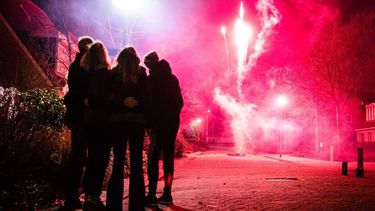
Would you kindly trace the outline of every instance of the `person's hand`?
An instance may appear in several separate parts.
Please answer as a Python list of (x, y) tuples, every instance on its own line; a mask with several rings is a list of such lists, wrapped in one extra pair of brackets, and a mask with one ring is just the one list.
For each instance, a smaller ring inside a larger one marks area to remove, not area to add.
[(123, 100), (124, 105), (131, 108), (136, 108), (134, 107), (138, 106), (138, 101), (133, 97), (125, 97), (124, 102)]
[(84, 100), (84, 104), (87, 108), (89, 105), (89, 103), (88, 98), (85, 98)]
[(151, 129), (150, 128), (146, 128), (145, 131), (145, 137), (149, 137), (151, 133)]

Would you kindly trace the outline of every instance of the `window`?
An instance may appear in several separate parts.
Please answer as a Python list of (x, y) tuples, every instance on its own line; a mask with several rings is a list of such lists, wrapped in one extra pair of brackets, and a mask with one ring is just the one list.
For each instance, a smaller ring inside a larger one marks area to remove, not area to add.
[(368, 132), (368, 137), (367, 141), (370, 142), (372, 142), (372, 133), (370, 132)]
[(365, 135), (364, 133), (360, 133), (359, 136), (359, 142), (364, 142), (364, 136), (365, 138), (364, 134)]
[(350, 114), (345, 114), (344, 119), (345, 123), (352, 123), (352, 115)]

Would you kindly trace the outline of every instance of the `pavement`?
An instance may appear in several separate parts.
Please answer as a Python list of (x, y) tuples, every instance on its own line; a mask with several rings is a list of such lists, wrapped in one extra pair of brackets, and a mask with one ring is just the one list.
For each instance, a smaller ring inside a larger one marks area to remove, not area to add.
[[(349, 173), (347, 177), (341, 175), (341, 162), (333, 162), (302, 158), (285, 155), (259, 154), (255, 155), (249, 154), (242, 156), (229, 156), (230, 151), (218, 150), (214, 151), (208, 151), (193, 155), (181, 160), (176, 160), (175, 178), (172, 192), (174, 199), (174, 205), (170, 207), (160, 207), (156, 209), (145, 209), (149, 210), (375, 210), (375, 163), (364, 163), (365, 175), (362, 179), (354, 175), (357, 164), (352, 162), (348, 164)], [(158, 185), (160, 193), (164, 182), (160, 181)]]
[[(153, 208), (146, 208), (145, 211), (158, 210), (266, 210), (375, 210), (375, 163), (364, 163), (365, 174), (363, 178), (356, 177), (355, 172), (357, 164), (353, 162), (348, 163), (349, 176), (341, 176), (341, 162), (334, 162), (295, 157), (288, 155), (262, 154), (247, 154), (233, 157), (230, 150), (212, 150), (190, 154), (185, 158), (175, 160), (175, 176), (172, 191), (174, 205), (168, 207), (160, 205)], [(127, 211), (128, 201), (128, 180), (125, 179), (124, 208)], [(163, 181), (161, 179), (158, 184), (158, 195), (162, 194)], [(102, 198), (105, 202), (105, 191)]]

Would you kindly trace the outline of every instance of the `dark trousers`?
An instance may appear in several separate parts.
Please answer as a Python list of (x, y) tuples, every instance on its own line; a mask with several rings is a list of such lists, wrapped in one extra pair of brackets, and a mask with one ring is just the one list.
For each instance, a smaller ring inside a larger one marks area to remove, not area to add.
[(111, 146), (110, 141), (108, 130), (106, 126), (91, 126), (87, 128), (88, 146), (88, 156), (87, 165), (84, 177), (83, 183), (85, 195), (95, 197), (100, 197), (106, 168), (107, 168)]
[(157, 185), (159, 174), (159, 161), (161, 153), (163, 151), (163, 160), (164, 182), (164, 193), (169, 194), (171, 193), (171, 188), (173, 180), (174, 170), (174, 159), (175, 143), (178, 130), (179, 126), (179, 118), (174, 119), (174, 120), (161, 124), (154, 128), (152, 128), (151, 135), (151, 142), (149, 154), (148, 168), (149, 188), (149, 194), (156, 194)]
[(87, 156), (87, 140), (85, 137), (82, 121), (77, 121), (71, 124), (70, 123), (71, 137), (71, 148), (67, 162), (67, 174), (66, 176), (67, 182), (65, 186), (65, 194), (66, 204), (73, 203), (79, 200), (79, 190), (81, 182), (84, 167), (86, 162)]
[(122, 204), (124, 184), (123, 178), (124, 176), (124, 165), (126, 153), (127, 143), (129, 143), (130, 153), (130, 174), (129, 197), (129, 210), (144, 210), (144, 202), (145, 188), (143, 172), (143, 153), (144, 127), (136, 124), (122, 123), (124, 124), (113, 124), (111, 127), (112, 142), (114, 156), (112, 174), (109, 181), (107, 189), (107, 210), (122, 211)]

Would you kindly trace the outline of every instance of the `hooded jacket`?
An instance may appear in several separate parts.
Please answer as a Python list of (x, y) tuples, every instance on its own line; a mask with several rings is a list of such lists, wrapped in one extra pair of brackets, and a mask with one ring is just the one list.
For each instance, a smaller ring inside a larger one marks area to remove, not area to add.
[(151, 124), (155, 124), (159, 122), (165, 122), (174, 119), (179, 118), (181, 110), (183, 106), (183, 100), (179, 83), (177, 77), (173, 75), (169, 63), (165, 60), (161, 60), (150, 69), (150, 75), (148, 76), (150, 88), (151, 114)]

